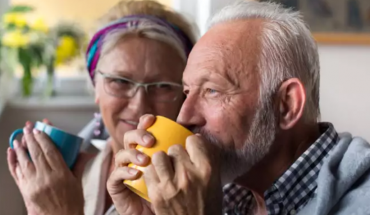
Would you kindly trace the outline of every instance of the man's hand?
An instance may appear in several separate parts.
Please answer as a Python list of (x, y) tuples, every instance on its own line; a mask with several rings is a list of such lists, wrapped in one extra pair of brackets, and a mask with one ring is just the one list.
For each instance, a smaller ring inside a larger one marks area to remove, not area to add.
[(141, 117), (138, 130), (127, 132), (124, 138), (125, 149), (116, 154), (115, 160), (116, 164), (116, 168), (108, 180), (107, 187), (118, 212), (122, 215), (145, 215), (149, 214), (166, 215), (174, 214), (179, 215), (186, 214), (191, 215), (218, 214), (222, 214), (222, 195), (219, 168), (218, 149), (212, 145), (207, 143), (199, 136), (195, 135), (187, 138), (186, 149), (178, 145), (173, 146), (168, 150), (168, 155), (163, 152), (156, 153), (152, 158), (152, 164), (147, 167), (144, 173), (144, 177), (152, 204), (148, 203), (132, 192), (123, 184), (123, 180), (136, 180), (140, 175), (138, 170), (127, 167), (128, 163), (132, 163), (139, 166), (146, 166), (149, 162), (149, 157), (135, 149), (136, 145), (138, 144), (144, 147), (150, 147), (156, 142), (151, 133), (144, 131), (154, 123), (156, 117), (149, 115)]
[(181, 145), (174, 145), (169, 149), (167, 154), (163, 152), (159, 152), (153, 155), (151, 165), (145, 169), (144, 178), (148, 189), (149, 199), (150, 197), (156, 215), (203, 215), (208, 214), (213, 215), (222, 214), (222, 192), (219, 169), (218, 149), (210, 144), (205, 142), (203, 138), (199, 135), (194, 135), (187, 138), (186, 145), (186, 151)]
[(24, 142), (32, 159), (32, 162), (28, 156), (24, 145), (15, 140), (14, 144), (14, 149), (9, 148), (7, 157), (9, 170), (16, 183), (19, 188), (25, 202), (28, 214), (37, 215), (63, 215), (68, 214), (75, 215), (79, 215), (83, 214), (83, 195), (81, 181), (74, 176), (65, 163), (60, 153), (51, 141), (47, 135), (37, 130), (32, 130), (33, 126), (32, 123), (27, 123), (24, 129)]

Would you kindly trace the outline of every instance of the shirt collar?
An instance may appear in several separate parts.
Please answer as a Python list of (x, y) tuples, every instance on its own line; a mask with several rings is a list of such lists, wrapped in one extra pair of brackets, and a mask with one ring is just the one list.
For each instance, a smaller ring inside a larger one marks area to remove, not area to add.
[[(269, 211), (276, 210), (278, 204), (283, 204), (283, 209), (287, 211), (298, 210), (308, 201), (316, 189), (317, 185), (316, 181), (324, 159), (337, 143), (338, 141), (338, 135), (332, 124), (327, 123), (319, 124), (321, 135), (291, 166), (274, 184), (270, 189), (265, 192), (266, 205)], [(278, 212), (273, 214), (280, 214)]]

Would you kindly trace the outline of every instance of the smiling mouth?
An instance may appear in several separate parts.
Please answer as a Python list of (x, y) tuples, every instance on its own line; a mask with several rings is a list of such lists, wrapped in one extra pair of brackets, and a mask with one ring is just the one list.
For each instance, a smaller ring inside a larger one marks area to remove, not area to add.
[(121, 120), (124, 122), (130, 125), (134, 126), (138, 126), (138, 122), (133, 121), (129, 120)]

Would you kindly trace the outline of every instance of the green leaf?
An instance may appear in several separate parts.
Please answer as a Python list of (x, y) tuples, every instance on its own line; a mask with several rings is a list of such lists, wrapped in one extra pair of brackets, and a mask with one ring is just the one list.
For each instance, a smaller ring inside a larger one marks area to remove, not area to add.
[(13, 23), (9, 24), (8, 23), (5, 27), (6, 32), (7, 31), (11, 31), (17, 29), (17, 26)]
[(17, 6), (13, 6), (5, 13), (25, 13), (29, 12), (34, 11), (34, 8), (30, 6), (26, 5), (15, 5)]
[(44, 63), (43, 55), (44, 49), (42, 46), (43, 45), (36, 45), (38, 44), (29, 47), (30, 52), (33, 57), (32, 58), (33, 64), (34, 62), (35, 67), (39, 67), (43, 65)]
[(24, 70), (24, 72), (31, 72), (32, 64), (32, 52), (27, 48), (19, 48), (18, 50), (18, 54), (19, 62), (22, 66)]

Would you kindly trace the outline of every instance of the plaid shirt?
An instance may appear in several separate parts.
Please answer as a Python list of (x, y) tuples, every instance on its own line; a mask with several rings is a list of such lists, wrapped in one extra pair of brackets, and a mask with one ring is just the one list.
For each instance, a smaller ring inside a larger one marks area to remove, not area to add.
[[(267, 211), (269, 215), (293, 215), (303, 208), (312, 197), (316, 190), (317, 186), (317, 182), (316, 181), (324, 159), (337, 143), (338, 141), (338, 135), (331, 123), (321, 123), (319, 124), (321, 135), (318, 140), (307, 149), (295, 162), (264, 194)], [(224, 213), (227, 215), (248, 215), (252, 214), (256, 204), (252, 193), (247, 189), (235, 184), (228, 184), (223, 188), (224, 196)]]

